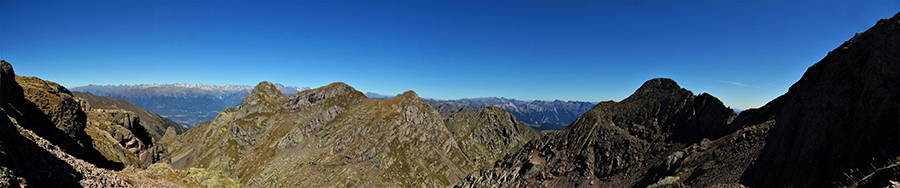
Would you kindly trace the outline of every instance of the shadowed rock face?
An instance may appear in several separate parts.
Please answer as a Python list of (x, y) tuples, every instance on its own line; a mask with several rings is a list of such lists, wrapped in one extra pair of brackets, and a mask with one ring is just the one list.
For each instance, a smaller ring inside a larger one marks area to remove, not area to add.
[[(567, 128), (563, 130), (527, 144), (517, 152), (506, 156), (495, 164), (495, 168), (481, 171), (468, 176), (461, 187), (506, 186), (544, 186), (559, 187), (582, 186), (619, 187), (641, 186), (643, 175), (657, 173), (653, 167), (660, 165), (665, 157), (684, 147), (684, 142), (703, 139), (703, 136), (721, 136), (735, 130), (726, 126), (735, 115), (733, 111), (725, 107), (716, 99), (708, 95), (694, 96), (690, 91), (683, 89), (670, 79), (658, 78), (647, 81), (631, 96), (620, 102), (602, 102), (583, 115)], [(690, 132), (698, 129), (706, 132)]]
[[(41, 112), (31, 111), (21, 113), (34, 121), (43, 121), (46, 117), (50, 121), (42, 123), (49, 123), (53, 125), (59, 130), (64, 132), (72, 139), (77, 141), (73, 143), (84, 146), (89, 144), (89, 137), (82, 131), (85, 127), (85, 119), (86, 117), (79, 104), (73, 97), (74, 97), (67, 89), (53, 82), (46, 81), (35, 77), (31, 77), (15, 76), (16, 83), (20, 85), (25, 97), (26, 101), (20, 101), (21, 104), (30, 103), (36, 106)], [(41, 129), (47, 126), (42, 126), (34, 125), (36, 129)]]
[[(146, 170), (140, 169), (159, 160), (160, 148), (154, 145), (148, 149), (151, 135), (144, 131), (136, 114), (127, 110), (91, 109), (89, 103), (81, 98), (71, 96), (67, 89), (53, 82), (43, 80), (33, 77), (16, 77), (10, 64), (0, 59), (0, 94), (0, 145), (0, 187), (147, 187), (234, 187), (234, 182), (219, 172), (202, 169), (193, 169), (186, 171), (172, 169), (163, 163)], [(110, 169), (121, 169), (123, 164), (130, 167), (121, 171), (113, 171)], [(173, 128), (168, 130), (170, 137), (175, 135)]]
[[(67, 153), (105, 168), (117, 170), (126, 166), (138, 168), (144, 168), (160, 160), (165, 161), (166, 157), (163, 153), (153, 152), (153, 139), (141, 122), (137, 114), (131, 111), (116, 109), (93, 109), (90, 103), (79, 97), (75, 97), (64, 87), (52, 82), (33, 77), (26, 77), (16, 76), (17, 83), (24, 89), (24, 98), (36, 105), (42, 113), (35, 111), (21, 113), (30, 122), (39, 122), (49, 119), (51, 123), (56, 124), (56, 129), (68, 134), (74, 141), (54, 136), (54, 130), (45, 125), (28, 123), (22, 125), (30, 128), (57, 145), (63, 146)], [(26, 106), (28, 102), (22, 101), (21, 106)], [(40, 114), (47, 114), (47, 118), (41, 117)], [(134, 107), (138, 110), (144, 109)]]
[(0, 60), (0, 91), (3, 95), (0, 99), (0, 146), (0, 187), (20, 186), (55, 187), (96, 186), (126, 186), (125, 181), (96, 166), (121, 170), (122, 163), (110, 161), (94, 148), (93, 139), (85, 132), (86, 124), (86, 115), (81, 109), (80, 104), (65, 88), (55, 83), (32, 77), (19, 77), (15, 75), (11, 65), (5, 61)]
[(17, 84), (9, 87), (15, 98), (10, 99), (7, 113), (23, 127), (32, 131), (52, 143), (58, 146), (67, 153), (103, 168), (112, 169), (120, 169), (124, 167), (123, 163), (110, 160), (95, 148), (94, 139), (85, 132), (87, 117), (78, 100), (65, 88), (56, 83), (33, 77), (14, 76)]
[(754, 124), (764, 120), (775, 120), (775, 125), (758, 159), (744, 175), (741, 182), (750, 186), (767, 187), (828, 187), (837, 184), (849, 185), (853, 179), (861, 178), (863, 173), (873, 172), (872, 166), (884, 166), (900, 155), (900, 134), (898, 118), (900, 102), (900, 24), (900, 13), (889, 19), (883, 19), (870, 29), (853, 37), (831, 52), (819, 62), (809, 68), (799, 81), (792, 85), (788, 92), (751, 113), (741, 112), (740, 123), (745, 125)]
[(853, 37), (810, 68), (788, 92), (760, 108), (744, 111), (737, 117), (723, 112), (724, 108), (718, 100), (706, 94), (694, 96), (667, 79), (650, 80), (631, 96), (620, 102), (602, 102), (583, 115), (569, 128), (527, 144), (520, 150), (499, 160), (495, 168), (478, 171), (467, 177), (458, 187), (528, 187), (539, 186), (562, 187), (681, 187), (738, 186), (737, 182), (754, 187), (831, 187), (843, 185), (870, 187), (884, 187), (898, 180), (900, 148), (900, 101), (900, 17), (898, 13), (893, 18), (881, 20), (870, 29)]

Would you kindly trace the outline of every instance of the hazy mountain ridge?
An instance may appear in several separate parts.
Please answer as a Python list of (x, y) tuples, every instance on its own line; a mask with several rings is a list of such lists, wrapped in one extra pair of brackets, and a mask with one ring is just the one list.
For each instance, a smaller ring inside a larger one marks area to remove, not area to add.
[[(129, 101), (143, 108), (167, 118), (189, 128), (206, 121), (212, 120), (218, 112), (226, 108), (238, 105), (243, 98), (252, 91), (253, 86), (245, 85), (216, 85), (177, 83), (175, 84), (149, 84), (127, 85), (91, 85), (71, 88), (76, 91), (90, 93), (100, 96), (113, 97)], [(294, 94), (310, 87), (287, 86), (279, 84), (274, 84), (277, 89), (286, 95)]]
[[(112, 93), (119, 93), (123, 91), (137, 89), (160, 88), (166, 88), (173, 87), (178, 88), (195, 89), (209, 91), (215, 93), (244, 92), (249, 92), (255, 87), (251, 85), (234, 85), (230, 84), (218, 85), (203, 84), (197, 83), (175, 83), (173, 84), (147, 84), (125, 85), (97, 85), (91, 84), (84, 86), (73, 87), (72, 90), (79, 91), (87, 91), (99, 95), (106, 95)], [(287, 95), (289, 95), (303, 90), (310, 89), (309, 87), (289, 86), (285, 86), (281, 84), (275, 83), (276, 88)], [(161, 94), (168, 94), (166, 93), (158, 93)]]
[(539, 130), (559, 130), (557, 128), (563, 128), (569, 125), (582, 114), (592, 108), (597, 103), (578, 101), (564, 101), (560, 100), (548, 101), (535, 100), (531, 101), (493, 97), (485, 97), (483, 98), (469, 98), (454, 100), (446, 100), (426, 99), (427, 102), (433, 106), (438, 106), (442, 104), (449, 104), (458, 107), (482, 108), (490, 106), (495, 106), (503, 109), (515, 116), (517, 120), (533, 125), (543, 125), (535, 128)]
[(393, 98), (394, 96), (387, 95), (376, 93), (371, 92), (367, 92), (366, 91), (365, 96), (371, 99), (382, 100), (387, 100)]

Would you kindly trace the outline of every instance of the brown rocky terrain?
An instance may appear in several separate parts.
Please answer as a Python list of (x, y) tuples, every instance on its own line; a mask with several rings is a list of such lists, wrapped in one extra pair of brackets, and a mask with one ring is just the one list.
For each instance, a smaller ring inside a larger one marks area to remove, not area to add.
[(483, 167), (489, 167), (494, 162), (508, 152), (513, 152), (519, 149), (526, 143), (531, 140), (539, 138), (539, 134), (533, 129), (524, 123), (516, 120), (516, 118), (503, 109), (493, 106), (473, 110), (466, 107), (454, 109), (453, 105), (449, 105), (446, 113), (444, 121), (446, 126), (450, 130), (464, 154), (474, 163), (478, 166)]
[(165, 135), (167, 129), (172, 129), (176, 134), (180, 134), (186, 131), (188, 129), (164, 117), (141, 108), (131, 103), (131, 102), (111, 97), (99, 96), (89, 93), (85, 93), (74, 91), (71, 93), (76, 97), (82, 98), (89, 103), (89, 107), (93, 109), (109, 109), (107, 110), (119, 109), (135, 113), (140, 119), (140, 123), (153, 140), (158, 140)]
[[(439, 113), (410, 90), (388, 100), (372, 100), (346, 84), (338, 83), (297, 93), (288, 97), (281, 94), (271, 83), (261, 82), (244, 100), (240, 106), (224, 110), (212, 121), (201, 124), (172, 140), (163, 139), (169, 146), (174, 168), (198, 167), (226, 172), (245, 186), (254, 187), (338, 186), (365, 187), (395, 186), (408, 187), (437, 187), (453, 185), (486, 161), (491, 161), (509, 150), (508, 145), (520, 145), (529, 139), (536, 138), (536, 133), (503, 110), (491, 108), (472, 113), (455, 113), (453, 117), (479, 117), (470, 119), (444, 119)], [(453, 132), (462, 132), (472, 135), (460, 136)]]

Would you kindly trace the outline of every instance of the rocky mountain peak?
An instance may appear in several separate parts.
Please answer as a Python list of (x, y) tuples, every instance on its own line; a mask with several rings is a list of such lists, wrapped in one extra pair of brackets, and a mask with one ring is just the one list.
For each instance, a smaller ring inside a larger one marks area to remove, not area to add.
[(693, 94), (689, 91), (680, 87), (675, 81), (669, 78), (655, 78), (647, 81), (638, 89), (630, 96), (622, 102), (635, 101), (652, 100), (666, 98), (679, 97), (683, 98), (689, 96), (693, 96)]
[(276, 104), (280, 102), (281, 98), (285, 96), (276, 88), (276, 87), (273, 83), (266, 81), (262, 81), (254, 88), (248, 96), (243, 99), (242, 105), (249, 105), (258, 103), (263, 102)]
[(497, 167), (472, 174), (459, 187), (603, 187), (731, 187), (736, 182), (753, 187), (885, 187), (893, 185), (900, 173), (898, 125), (900, 81), (900, 13), (891, 18), (882, 20), (865, 32), (857, 34), (807, 70), (788, 92), (758, 109), (747, 110), (737, 117), (715, 97), (705, 93), (695, 96), (669, 79), (652, 79), (622, 102), (602, 102), (583, 115), (566, 129), (527, 144), (520, 150), (496, 162)]
[(642, 91), (661, 90), (674, 90), (681, 89), (681, 87), (673, 80), (669, 78), (655, 78), (647, 81), (636, 91), (640, 92)]
[(346, 84), (342, 82), (337, 82), (318, 88), (306, 90), (299, 92), (288, 97), (286, 102), (281, 104), (281, 108), (293, 110), (300, 109), (315, 103), (335, 96), (352, 94), (353, 95), (358, 95), (363, 98), (365, 98), (365, 95)]
[(414, 91), (410, 90), (400, 94), (399, 94), (392, 98), (391, 100), (396, 101), (402, 101), (403, 103), (418, 104), (426, 104), (427, 106), (427, 102), (420, 98)]
[(645, 82), (635, 93), (620, 102), (609, 101), (600, 103), (577, 119), (574, 123), (565, 129), (524, 145), (522, 149), (508, 155), (496, 162), (495, 168), (471, 174), (460, 187), (480, 187), (494, 185), (517, 187), (576, 187), (587, 186), (612, 187), (643, 187), (649, 185), (656, 173), (664, 170), (652, 167), (688, 143), (699, 141), (705, 138), (714, 139), (734, 130), (726, 125), (735, 115), (717, 99), (707, 94), (695, 96), (689, 91), (680, 87), (675, 81), (665, 78), (656, 78)]
[(0, 72), (0, 79), (4, 80), (4, 81), (8, 79), (6, 78), (14, 78), (14, 72), (10, 63), (9, 63), (4, 60), (0, 60), (0, 69), (2, 69), (2, 72)]
[(9, 63), (4, 60), (0, 60), (0, 74), (0, 101), (6, 101), (8, 97), (12, 94), (13, 89), (9, 88), (18, 85), (15, 80), (15, 74), (10, 63)]
[(238, 116), (242, 117), (247, 114), (263, 112), (273, 112), (278, 109), (278, 105), (285, 96), (271, 83), (266, 81), (263, 81), (258, 84), (251, 93), (246, 96), (243, 100), (241, 104), (238, 108), (240, 112)]
[(399, 94), (394, 98), (419, 98), (419, 97), (416, 92), (412, 91), (413, 90), (408, 90), (401, 94)]

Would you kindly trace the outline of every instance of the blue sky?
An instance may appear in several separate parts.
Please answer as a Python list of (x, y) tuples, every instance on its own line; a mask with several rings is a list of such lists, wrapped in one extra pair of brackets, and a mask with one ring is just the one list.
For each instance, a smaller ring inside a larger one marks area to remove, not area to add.
[(189, 83), (254, 85), (260, 81), (270, 81), (290, 85), (318, 87), (333, 82), (346, 82), (359, 90), (390, 94), (413, 90), (423, 97), (446, 99), (495, 96), (520, 99), (601, 101), (625, 99), (646, 80), (656, 77), (669, 77), (696, 94), (707, 92), (721, 99), (727, 105), (740, 109), (758, 107), (784, 93), (807, 69), (844, 41), (874, 25), (878, 19), (888, 18), (900, 11), (900, 1), (827, 1), (823, 2), (731, 1), (580, 1), (574, 2), (514, 1), (492, 2), (470, 1), (339, 1), (270, 1), (262, 2), (228, 1), (4, 1), (0, 2), (0, 59), (10, 61), (19, 75), (36, 76), (70, 87), (93, 84)]

